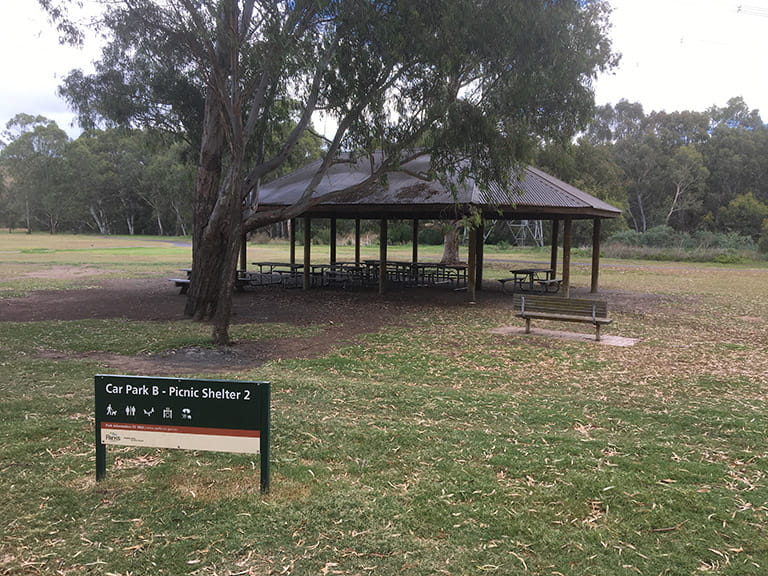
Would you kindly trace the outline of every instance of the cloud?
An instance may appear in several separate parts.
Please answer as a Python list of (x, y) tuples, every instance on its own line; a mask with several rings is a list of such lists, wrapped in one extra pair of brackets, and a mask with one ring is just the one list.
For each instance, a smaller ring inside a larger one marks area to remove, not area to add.
[(57, 89), (71, 69), (79, 68), (92, 69), (91, 63), (98, 53), (98, 45), (92, 40), (82, 49), (60, 44), (56, 33), (35, 1), (26, 0), (22, 2), (15, 2), (4, 11), (4, 16), (0, 23), (0, 49), (4, 55), (0, 62), (0, 76), (2, 83), (0, 90), (0, 131), (5, 128), (6, 123), (18, 113), (41, 115), (57, 121), (61, 127), (73, 135), (80, 131), (70, 127), (74, 115), (69, 110), (65, 101), (57, 96)]

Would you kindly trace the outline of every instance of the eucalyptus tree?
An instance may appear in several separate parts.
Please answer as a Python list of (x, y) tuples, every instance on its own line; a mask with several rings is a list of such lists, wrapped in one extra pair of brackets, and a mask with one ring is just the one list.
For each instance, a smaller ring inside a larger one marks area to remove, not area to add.
[[(213, 319), (214, 341), (227, 344), (234, 273), (243, 232), (300, 214), (317, 202), (313, 192), (342, 149), (364, 155), (382, 149), (384, 157), (357, 191), (362, 193), (413, 154), (431, 153), (434, 172), (459, 180), (471, 172), (480, 184), (505, 183), (513, 164), (526, 160), (539, 139), (569, 138), (587, 120), (593, 105), (592, 79), (615, 62), (607, 35), (609, 8), (605, 0), (103, 0), (99, 24), (108, 41), (94, 75), (73, 72), (63, 89), (84, 118), (183, 130), (188, 138), (199, 143), (199, 163), (194, 205), (193, 276), (186, 311), (196, 319)], [(335, 127), (325, 134), (325, 158), (298, 203), (285, 209), (267, 213), (243, 208), (258, 206), (258, 185), (287, 162), (294, 147), (320, 114)], [(274, 141), (275, 124), (289, 120), (293, 129)], [(67, 0), (40, 0), (54, 14)]]
[(157, 228), (157, 233), (163, 236), (167, 232), (164, 222), (173, 223), (173, 233), (177, 235), (187, 235), (191, 225), (191, 209), (195, 179), (194, 166), (189, 160), (189, 147), (184, 143), (176, 142), (153, 153), (146, 167), (140, 194), (142, 198), (152, 209)]
[(690, 219), (693, 216), (700, 216), (703, 208), (703, 196), (709, 172), (704, 163), (703, 155), (691, 143), (675, 149), (672, 155), (667, 162), (665, 171), (672, 191), (665, 220), (665, 225), (670, 225), (673, 217), (677, 217), (680, 227), (685, 228), (686, 219)]
[(41, 116), (34, 116), (26, 114), (18, 114), (6, 124), (5, 136), (9, 142), (0, 152), (0, 162), (7, 180), (9, 209), (21, 215), (28, 232), (31, 232), (34, 221), (39, 221), (52, 233), (56, 232), (60, 221), (71, 205), (65, 177), (65, 153), (69, 140), (68, 135), (54, 121)]
[(93, 226), (102, 234), (122, 232), (134, 235), (140, 227), (144, 217), (146, 203), (141, 196), (150, 155), (144, 133), (116, 128), (107, 130), (87, 130), (73, 143), (67, 156), (74, 167), (71, 177), (79, 202), (91, 217)]
[(728, 228), (718, 219), (718, 211), (740, 195), (751, 191), (758, 200), (768, 204), (768, 128), (762, 126), (748, 127), (721, 122), (712, 131), (710, 139), (700, 147), (706, 165), (710, 173), (708, 180), (708, 193), (704, 201), (705, 212), (711, 215), (717, 228)]

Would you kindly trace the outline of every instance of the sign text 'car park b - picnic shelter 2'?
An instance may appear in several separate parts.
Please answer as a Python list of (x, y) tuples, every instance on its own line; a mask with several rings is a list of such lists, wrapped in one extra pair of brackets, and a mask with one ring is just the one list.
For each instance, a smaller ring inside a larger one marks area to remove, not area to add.
[(96, 375), (95, 380), (96, 465), (96, 477), (98, 481), (106, 475), (106, 445), (116, 445), (229, 452), (261, 455), (260, 483), (262, 492), (268, 490), (269, 480), (270, 382), (192, 379), (115, 375)]

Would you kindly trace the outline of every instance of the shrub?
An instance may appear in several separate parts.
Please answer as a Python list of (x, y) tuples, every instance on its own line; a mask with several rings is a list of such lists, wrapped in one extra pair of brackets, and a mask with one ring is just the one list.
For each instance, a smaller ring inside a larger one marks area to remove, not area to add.
[(669, 226), (663, 225), (648, 229), (643, 236), (643, 246), (658, 247), (662, 248), (678, 246), (684, 244), (683, 234), (679, 233)]
[(761, 234), (758, 246), (760, 252), (763, 253), (768, 254), (768, 217), (762, 222)]
[(634, 231), (622, 231), (611, 236), (604, 245), (604, 254), (611, 257), (622, 258), (639, 258), (657, 260), (710, 261), (728, 264), (742, 263), (755, 258), (758, 247), (752, 237), (733, 233), (716, 233), (708, 231), (698, 231), (692, 235), (677, 231), (667, 226), (660, 226), (648, 230), (645, 234)]
[(444, 241), (443, 233), (438, 229), (432, 228), (426, 228), (419, 231), (419, 243), (427, 245), (442, 245)]

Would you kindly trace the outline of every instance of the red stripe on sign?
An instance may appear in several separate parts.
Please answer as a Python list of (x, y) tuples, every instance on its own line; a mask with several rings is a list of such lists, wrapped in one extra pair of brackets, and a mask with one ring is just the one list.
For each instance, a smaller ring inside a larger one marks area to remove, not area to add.
[(260, 437), (260, 431), (256, 430), (225, 429), (217, 428), (194, 427), (165, 425), (143, 424), (112, 422), (101, 422), (101, 429), (125, 430), (129, 430), (149, 432), (155, 432), (189, 434), (211, 435), (224, 436), (247, 437), (257, 438)]

